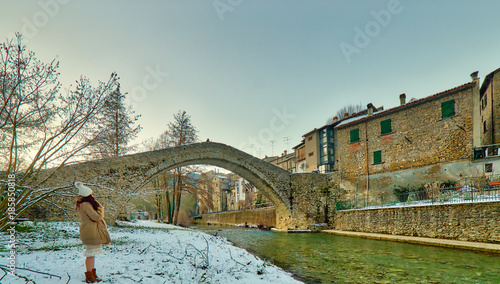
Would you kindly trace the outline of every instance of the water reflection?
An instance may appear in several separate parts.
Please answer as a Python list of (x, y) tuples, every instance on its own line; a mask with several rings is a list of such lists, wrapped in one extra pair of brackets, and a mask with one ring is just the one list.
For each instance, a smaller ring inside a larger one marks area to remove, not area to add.
[(266, 259), (273, 259), (275, 264), (299, 276), (301, 280), (310, 283), (500, 283), (500, 256), (496, 254), (481, 253), (469, 251), (384, 241), (372, 240), (323, 234), (285, 234), (253, 229), (229, 228), (212, 227), (200, 227), (211, 234), (216, 234), (226, 237), (236, 245), (246, 249), (259, 256)]

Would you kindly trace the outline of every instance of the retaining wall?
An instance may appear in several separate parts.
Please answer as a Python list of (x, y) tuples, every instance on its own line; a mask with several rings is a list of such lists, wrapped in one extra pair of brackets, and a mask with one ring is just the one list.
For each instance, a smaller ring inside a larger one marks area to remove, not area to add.
[(425, 237), (495, 243), (500, 243), (500, 202), (486, 202), (480, 203), (455, 204), (390, 208), (357, 210), (347, 210), (337, 211), (334, 222), (335, 228), (339, 230), (363, 232)]
[(247, 223), (247, 225), (263, 225), (267, 227), (276, 227), (276, 212), (275, 208), (262, 208), (260, 209), (256, 209), (240, 211), (227, 212), (204, 214), (202, 216), (202, 222), (209, 224), (215, 224), (232, 225), (243, 224)]

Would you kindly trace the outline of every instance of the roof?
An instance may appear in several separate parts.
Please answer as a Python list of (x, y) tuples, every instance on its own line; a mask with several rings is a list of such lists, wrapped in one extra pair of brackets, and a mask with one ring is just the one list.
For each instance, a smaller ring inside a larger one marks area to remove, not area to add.
[(305, 140), (303, 138), (302, 141), (297, 145), (291, 148), (294, 149), (299, 148), (301, 146), (305, 144)]
[(481, 86), (480, 91), (480, 98), (482, 98), (485, 92), (491, 82), (491, 81), (494, 76), (494, 74), (500, 71), (500, 68), (497, 69), (487, 75), (484, 80)]
[(436, 99), (442, 96), (450, 93), (459, 91), (471, 87), (477, 83), (473, 81), (468, 83), (467, 83), (445, 91), (420, 99), (390, 109), (372, 114), (371, 116), (365, 115), (361, 117), (353, 117), (353, 119), (342, 123), (336, 126), (336, 128), (343, 127), (354, 124), (358, 123), (371, 118), (380, 116), (394, 112), (399, 110), (417, 105), (430, 100)]
[[(367, 108), (355, 113), (354, 113), (347, 117), (345, 117), (339, 120), (329, 124), (327, 124), (319, 128), (315, 128), (307, 133), (302, 136), (305, 137), (314, 132), (319, 131), (329, 126), (337, 127), (338, 126), (348, 120), (356, 119), (362, 116), (366, 116), (368, 112)], [(376, 112), (380, 112), (385, 108), (382, 106), (377, 108), (372, 105), (371, 107), (374, 108)], [(299, 144), (292, 149), (301, 145), (301, 144)], [(304, 142), (305, 141), (303, 140), (302, 144)], [(371, 105), (371, 104), (372, 103), (368, 104)]]

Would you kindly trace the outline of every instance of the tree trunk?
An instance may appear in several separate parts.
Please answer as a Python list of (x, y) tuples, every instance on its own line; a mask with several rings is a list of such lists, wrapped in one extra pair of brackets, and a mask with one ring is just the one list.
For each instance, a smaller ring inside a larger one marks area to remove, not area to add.
[(177, 225), (178, 225), (178, 217), (180, 209), (181, 198), (182, 190), (182, 175), (181, 168), (177, 168), (176, 171), (176, 176), (177, 176), (175, 188), (176, 188), (174, 197), (175, 199), (175, 206), (174, 213), (175, 211), (174, 224)]
[(169, 193), (167, 188), (166, 192), (166, 196), (167, 210), (167, 218), (168, 218), (167, 222), (170, 224), (172, 224), (173, 218), (172, 214), (170, 198)]

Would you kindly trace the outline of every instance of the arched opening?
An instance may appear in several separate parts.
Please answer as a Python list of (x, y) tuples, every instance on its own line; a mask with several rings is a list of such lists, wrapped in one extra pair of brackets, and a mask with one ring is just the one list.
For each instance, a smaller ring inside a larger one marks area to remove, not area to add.
[(261, 173), (252, 171), (247, 168), (229, 161), (216, 158), (196, 158), (194, 159), (186, 159), (182, 161), (175, 161), (171, 160), (162, 162), (155, 167), (148, 171), (148, 175), (144, 181), (137, 187), (138, 191), (149, 183), (156, 177), (167, 171), (180, 167), (195, 165), (206, 165), (219, 167), (236, 174), (249, 182), (258, 189), (261, 194), (274, 205), (277, 210), (289, 210), (288, 205), (288, 199), (283, 200), (283, 196), (280, 195), (269, 181), (267, 181), (265, 176)]

